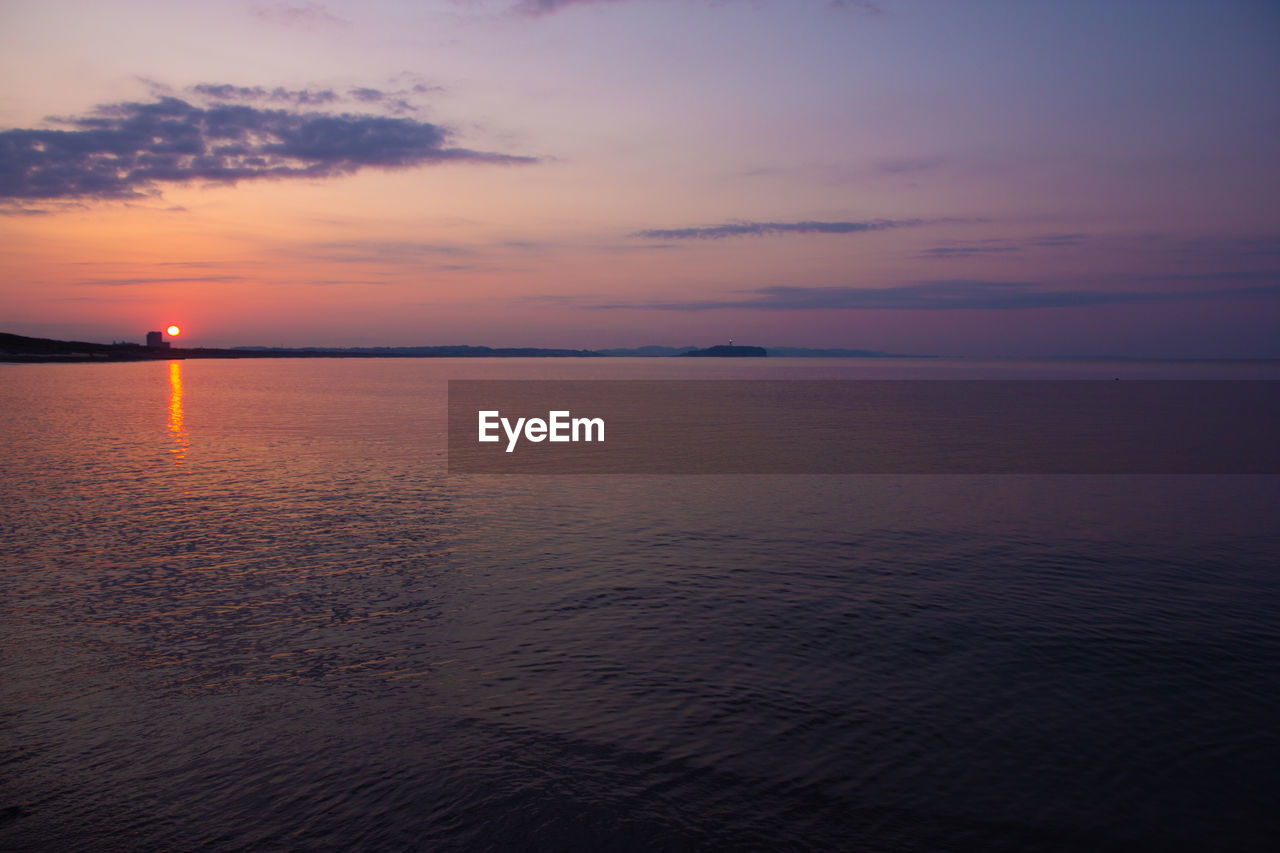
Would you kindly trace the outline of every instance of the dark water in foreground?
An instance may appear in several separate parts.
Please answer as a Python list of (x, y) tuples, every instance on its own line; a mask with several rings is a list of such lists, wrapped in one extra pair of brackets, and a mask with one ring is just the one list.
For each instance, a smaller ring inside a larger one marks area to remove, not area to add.
[(23, 849), (451, 849), (1266, 850), (1278, 835), (1276, 710), (1280, 683), (1280, 476), (446, 476), (444, 461), (445, 378), (672, 376), (854, 378), (966, 375), (1111, 375), (1267, 378), (1258, 366), (769, 363), (335, 361), (0, 366), (0, 532), (0, 847)]

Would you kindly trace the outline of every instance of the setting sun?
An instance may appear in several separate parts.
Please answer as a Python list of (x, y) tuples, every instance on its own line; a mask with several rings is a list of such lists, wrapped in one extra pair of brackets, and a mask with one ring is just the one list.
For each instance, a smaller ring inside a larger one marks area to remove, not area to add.
[(169, 325), (167, 328), (167, 332), (171, 337), (179, 335), (181, 329), (176, 325)]

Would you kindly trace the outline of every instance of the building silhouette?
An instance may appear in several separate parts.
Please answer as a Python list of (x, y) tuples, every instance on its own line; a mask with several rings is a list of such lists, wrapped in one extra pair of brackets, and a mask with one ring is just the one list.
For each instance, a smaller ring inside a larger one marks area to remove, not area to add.
[(146, 335), (146, 346), (150, 348), (166, 349), (170, 347), (170, 343), (162, 340), (162, 332), (158, 331), (149, 331)]

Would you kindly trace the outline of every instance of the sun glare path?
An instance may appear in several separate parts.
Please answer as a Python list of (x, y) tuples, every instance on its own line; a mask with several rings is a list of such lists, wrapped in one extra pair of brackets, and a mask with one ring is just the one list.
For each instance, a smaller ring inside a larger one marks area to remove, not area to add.
[(174, 456), (175, 463), (182, 466), (189, 445), (184, 420), (182, 374), (182, 364), (177, 361), (170, 361), (169, 366), (169, 385), (170, 385), (168, 430), (174, 441), (174, 446), (169, 450)]

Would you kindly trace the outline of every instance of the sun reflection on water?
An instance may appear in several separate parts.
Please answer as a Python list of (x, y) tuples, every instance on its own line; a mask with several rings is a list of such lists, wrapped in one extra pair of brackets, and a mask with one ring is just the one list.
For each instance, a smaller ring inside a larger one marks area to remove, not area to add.
[(188, 435), (184, 423), (182, 372), (181, 362), (172, 360), (169, 364), (169, 378), (170, 392), (168, 408), (169, 414), (167, 428), (174, 441), (174, 445), (170, 450), (179, 466), (183, 464), (189, 444)]

